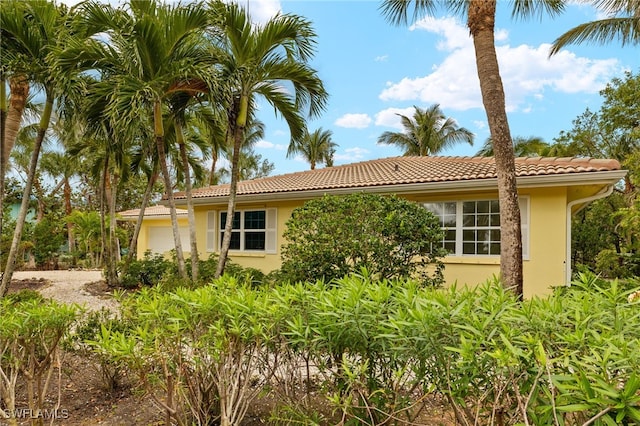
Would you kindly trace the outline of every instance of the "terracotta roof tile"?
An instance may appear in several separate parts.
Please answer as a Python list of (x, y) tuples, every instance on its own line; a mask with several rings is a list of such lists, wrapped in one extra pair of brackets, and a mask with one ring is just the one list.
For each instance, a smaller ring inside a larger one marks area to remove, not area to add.
[[(161, 205), (157, 205), (155, 206), (150, 206), (145, 209), (145, 217), (156, 216), (170, 216), (170, 210), (168, 207)], [(130, 219), (137, 219), (140, 209), (134, 209), (118, 212), (118, 215), (123, 218)], [(176, 209), (178, 216), (187, 216), (187, 211), (183, 209)]]
[[(327, 168), (298, 172), (239, 182), (237, 195), (288, 193), (313, 190), (326, 190), (342, 188), (359, 188), (416, 183), (447, 182), (496, 178), (495, 162), (493, 157), (425, 157), (404, 156), (379, 159)], [(516, 173), (517, 177), (580, 173), (619, 170), (621, 165), (615, 160), (582, 158), (528, 157), (516, 159)], [(193, 198), (223, 197), (229, 195), (229, 184), (194, 189)], [(175, 194), (176, 199), (182, 199), (186, 196), (182, 192)]]

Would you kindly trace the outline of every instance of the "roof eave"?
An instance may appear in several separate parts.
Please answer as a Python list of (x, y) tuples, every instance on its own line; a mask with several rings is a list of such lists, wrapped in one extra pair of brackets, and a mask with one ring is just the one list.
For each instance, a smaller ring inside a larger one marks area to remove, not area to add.
[[(497, 178), (486, 178), (484, 179), (415, 183), (334, 188), (328, 188), (297, 191), (275, 192), (252, 194), (242, 194), (236, 196), (236, 202), (258, 202), (282, 200), (293, 201), (305, 200), (320, 197), (325, 194), (344, 195), (357, 192), (366, 191), (372, 193), (388, 193), (403, 194), (421, 192), (436, 194), (450, 192), (454, 193), (489, 190), (497, 190)], [(627, 174), (627, 170), (613, 170), (609, 171), (583, 172), (527, 176), (517, 177), (517, 184), (518, 188), (594, 185), (609, 185), (614, 184), (623, 178)], [(223, 196), (192, 198), (193, 205), (228, 204), (229, 195)], [(176, 199), (176, 205), (186, 205), (186, 199)], [(162, 200), (162, 204), (166, 205), (166, 200)]]

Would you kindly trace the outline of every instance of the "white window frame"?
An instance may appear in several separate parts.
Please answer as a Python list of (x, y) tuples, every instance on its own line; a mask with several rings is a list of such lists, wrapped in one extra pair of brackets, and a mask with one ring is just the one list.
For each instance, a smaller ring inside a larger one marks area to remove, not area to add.
[[(456, 215), (455, 227), (449, 228), (442, 226), (442, 230), (455, 229), (456, 233), (455, 238), (455, 251), (447, 256), (464, 257), (496, 258), (500, 255), (490, 254), (463, 254), (463, 234), (464, 230), (485, 230), (500, 229), (500, 227), (490, 226), (463, 226), (463, 206), (465, 202), (492, 201), (497, 201), (497, 199), (491, 198), (484, 198), (480, 199), (447, 200), (422, 203), (425, 208), (430, 204), (438, 204), (443, 206), (447, 203), (455, 203), (456, 207)], [(523, 260), (529, 260), (530, 224), (530, 196), (520, 196), (519, 201), (521, 216), (521, 227), (523, 255)], [(443, 225), (441, 216), (436, 216), (441, 218), (441, 225)]]
[[(277, 209), (273, 208), (267, 208), (263, 209), (258, 208), (254, 209), (250, 209), (236, 210), (234, 214), (240, 213), (240, 228), (232, 230), (240, 234), (240, 248), (230, 250), (234, 252), (259, 253), (266, 253), (271, 254), (277, 252)], [(208, 212), (207, 233), (207, 247), (209, 247), (209, 230), (211, 229), (213, 234), (212, 238), (212, 244), (215, 244), (216, 235), (219, 235), (216, 247), (219, 252), (222, 242), (222, 236), (224, 233), (224, 223), (222, 219), (223, 214), (227, 214), (226, 210), (220, 210), (217, 215), (208, 215), (213, 212)], [(246, 212), (255, 212), (257, 211), (265, 211), (265, 228), (261, 229), (245, 229), (244, 224)], [(265, 248), (261, 250), (251, 250), (245, 249), (245, 232), (262, 232), (265, 236)], [(219, 226), (215, 227), (215, 217), (219, 222)]]

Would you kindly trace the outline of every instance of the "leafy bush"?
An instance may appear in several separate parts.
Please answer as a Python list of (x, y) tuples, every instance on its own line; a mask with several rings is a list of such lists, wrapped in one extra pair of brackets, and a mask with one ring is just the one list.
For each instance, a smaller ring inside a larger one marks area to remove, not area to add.
[[(127, 363), (151, 395), (168, 395), (158, 402), (176, 423), (239, 423), (253, 397), (267, 389), (279, 402), (272, 414), (273, 423), (369, 425), (419, 423), (419, 414), (431, 394), (448, 402), (458, 424), (600, 425), (639, 424), (640, 412), (640, 281), (607, 281), (592, 274), (582, 274), (573, 286), (548, 297), (519, 301), (494, 280), (472, 288), (435, 288), (404, 280), (377, 280), (366, 271), (343, 278), (330, 287), (322, 281), (253, 288), (228, 275), (208, 286), (164, 292), (157, 288), (144, 290), (124, 302), (123, 315), (138, 326), (123, 330), (102, 328), (93, 348), (116, 361)], [(311, 402), (320, 397), (330, 403), (329, 411), (318, 413)]]
[(287, 223), (284, 235), (289, 243), (282, 248), (282, 274), (293, 282), (323, 279), (327, 282), (364, 269), (374, 276), (381, 278), (412, 277), (429, 284), (441, 284), (443, 263), (438, 259), (446, 254), (441, 247), (442, 233), (438, 219), (416, 203), (393, 196), (385, 196), (363, 193), (358, 193), (340, 197), (327, 195), (322, 198), (306, 202), (302, 207), (296, 209)]
[[(143, 288), (137, 295), (123, 300), (123, 317), (134, 322), (138, 326), (123, 330), (108, 329), (104, 327), (93, 343), (95, 350), (102, 356), (109, 356), (116, 362), (125, 363), (137, 376), (141, 384), (165, 411), (168, 419), (179, 424), (211, 424), (215, 421), (224, 426), (240, 423), (251, 401), (257, 396), (269, 375), (264, 368), (270, 361), (266, 345), (278, 335), (277, 324), (268, 293), (254, 291), (231, 276), (225, 276), (210, 285), (195, 289), (180, 288), (170, 293), (158, 288)], [(157, 396), (158, 387), (167, 395), (163, 400)]]
[(8, 419), (12, 425), (17, 425), (16, 414), (16, 385), (19, 378), (26, 382), (28, 407), (34, 414), (44, 409), (46, 402), (45, 397), (54, 369), (59, 368), (59, 347), (77, 317), (79, 310), (78, 306), (61, 304), (50, 300), (45, 301), (25, 292), (19, 298), (0, 298), (0, 372), (0, 405), (4, 410), (0, 409), (0, 419)]
[(595, 260), (595, 266), (596, 272), (607, 278), (627, 278), (640, 275), (640, 255), (633, 253), (619, 253), (614, 250), (605, 249), (598, 253)]
[(120, 285), (125, 288), (130, 288), (149, 287), (159, 283), (163, 277), (172, 267), (172, 262), (166, 259), (161, 254), (153, 254), (147, 250), (142, 260), (134, 260), (129, 264), (127, 269), (123, 271), (120, 277)]
[(74, 333), (66, 346), (69, 350), (74, 351), (91, 360), (97, 368), (100, 374), (104, 386), (107, 391), (113, 391), (119, 388), (122, 384), (121, 380), (126, 366), (103, 353), (93, 350), (93, 344), (102, 337), (103, 333), (116, 332), (123, 332), (132, 327), (134, 323), (117, 317), (108, 308), (102, 308), (101, 310), (88, 312), (81, 320), (79, 320)]

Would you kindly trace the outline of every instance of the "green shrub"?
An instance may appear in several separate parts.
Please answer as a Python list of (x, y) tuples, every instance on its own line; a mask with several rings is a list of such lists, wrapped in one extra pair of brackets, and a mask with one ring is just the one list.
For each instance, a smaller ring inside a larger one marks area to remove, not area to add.
[(443, 236), (438, 219), (418, 204), (395, 196), (385, 196), (363, 193), (357, 193), (339, 197), (327, 195), (319, 199), (308, 201), (302, 207), (295, 209), (287, 223), (284, 235), (288, 241), (282, 249), (282, 274), (292, 282), (324, 280), (328, 282), (365, 269), (373, 276), (380, 278), (416, 278), (427, 284), (437, 285), (442, 283), (442, 262), (438, 259), (446, 254), (441, 246)]
[[(93, 344), (100, 356), (109, 356), (115, 362), (125, 363), (137, 376), (142, 386), (173, 421), (179, 424), (211, 424), (215, 421), (224, 426), (240, 423), (251, 401), (257, 396), (269, 375), (267, 365), (270, 361), (267, 344), (278, 336), (277, 323), (272, 317), (272, 304), (268, 293), (256, 291), (229, 276), (225, 276), (210, 285), (194, 289), (179, 288), (172, 292), (166, 292), (159, 288), (144, 288), (136, 295), (123, 300), (123, 316), (135, 323), (136, 327), (123, 330), (108, 329), (104, 326)], [(158, 395), (159, 389), (167, 396), (162, 400)]]
[(16, 385), (19, 379), (26, 381), (28, 408), (34, 413), (44, 409), (47, 402), (45, 396), (54, 370), (59, 367), (59, 348), (76, 319), (79, 312), (78, 306), (61, 304), (29, 295), (19, 299), (6, 298), (0, 299), (0, 391), (0, 406), (5, 409), (0, 411), (0, 418), (8, 419), (10, 425), (17, 425), (16, 412)]
[(66, 349), (79, 353), (82, 356), (91, 360), (98, 370), (104, 386), (107, 391), (113, 391), (119, 388), (122, 384), (122, 379), (126, 366), (103, 353), (93, 350), (94, 342), (100, 339), (103, 333), (108, 332), (123, 332), (132, 327), (134, 323), (118, 317), (111, 311), (105, 307), (100, 310), (88, 312), (78, 323)]
[(170, 271), (172, 267), (172, 262), (166, 259), (161, 254), (153, 254), (147, 250), (142, 260), (133, 260), (126, 269), (122, 271), (120, 278), (120, 285), (125, 288), (132, 288), (149, 287), (155, 285), (160, 282), (164, 275)]

